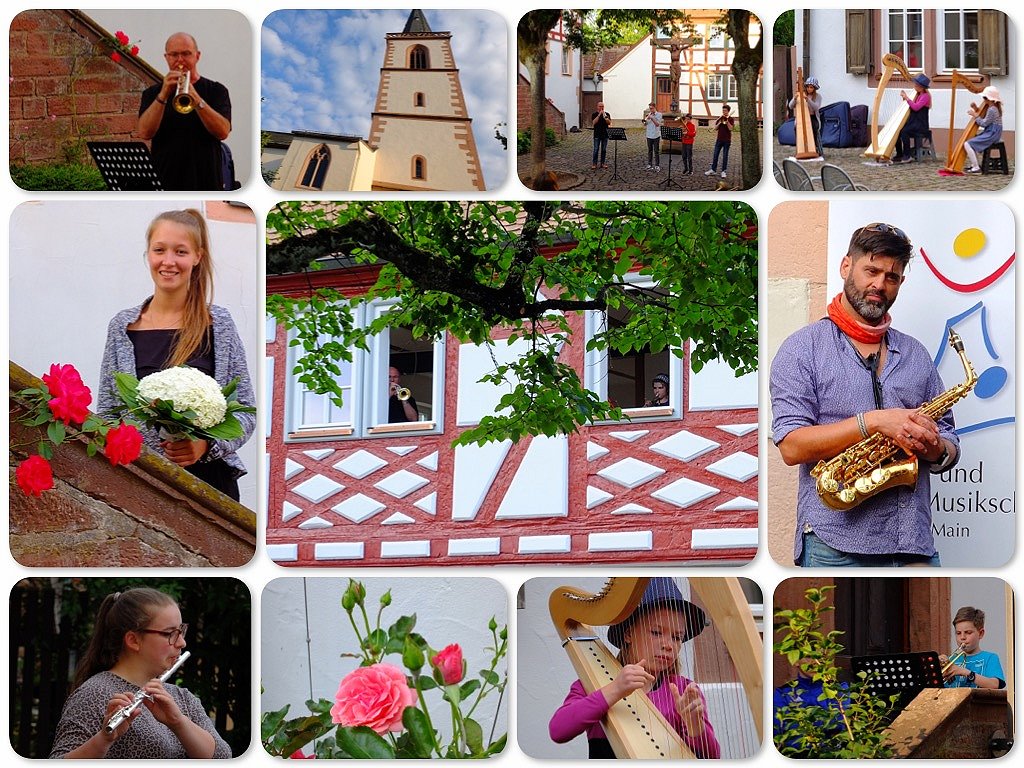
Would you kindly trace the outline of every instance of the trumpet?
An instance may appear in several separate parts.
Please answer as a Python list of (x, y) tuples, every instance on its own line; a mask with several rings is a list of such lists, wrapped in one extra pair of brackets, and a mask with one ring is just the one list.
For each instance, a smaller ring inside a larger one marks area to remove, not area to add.
[(172, 100), (173, 108), (179, 113), (185, 115), (190, 113), (195, 109), (196, 100), (191, 87), (191, 78), (188, 70), (182, 70), (176, 93)]
[(941, 669), (941, 672), (944, 676), (951, 667), (955, 665), (966, 656), (966, 644), (961, 644), (951, 654)]
[(411, 396), (411, 389), (404, 387), (398, 387), (394, 390), (394, 394), (398, 400), (403, 401), (408, 400)]
[[(141, 690), (134, 695), (132, 703), (123, 707), (115, 712), (108, 721), (104, 728), (107, 733), (111, 733), (133, 713), (142, 703), (147, 698), (152, 698), (150, 695)], [(166, 682), (184, 663), (191, 655), (190, 651), (185, 651), (178, 657), (177, 661), (158, 678), (161, 683)]]

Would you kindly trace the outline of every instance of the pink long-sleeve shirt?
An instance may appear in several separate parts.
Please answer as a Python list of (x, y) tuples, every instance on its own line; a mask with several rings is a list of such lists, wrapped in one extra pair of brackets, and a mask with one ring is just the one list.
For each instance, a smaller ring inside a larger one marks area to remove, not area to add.
[[(588, 740), (607, 738), (600, 722), (610, 707), (600, 689), (588, 695), (581, 682), (577, 680), (572, 685), (564, 702), (553, 715), (549, 724), (549, 736), (557, 743), (565, 743), (586, 731)], [(677, 712), (668, 682), (674, 682), (681, 693), (692, 681), (683, 676), (673, 675), (662, 679), (661, 684), (646, 695), (698, 758), (720, 758), (720, 747), (707, 714), (706, 701), (701, 691), (700, 696), (705, 705), (704, 728), (701, 733), (692, 734), (686, 733), (681, 718)]]

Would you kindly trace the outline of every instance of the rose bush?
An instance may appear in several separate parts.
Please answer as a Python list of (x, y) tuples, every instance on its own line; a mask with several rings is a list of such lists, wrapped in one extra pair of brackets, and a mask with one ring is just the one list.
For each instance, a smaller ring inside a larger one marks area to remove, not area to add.
[(403, 729), (402, 716), (406, 708), (415, 703), (415, 695), (408, 685), (403, 671), (392, 665), (382, 663), (356, 669), (341, 680), (335, 699), (335, 704), (330, 711), (334, 722), (347, 726), (366, 726), (378, 733), (398, 732)]
[(17, 485), (28, 495), (40, 496), (43, 491), (53, 488), (52, 470), (49, 462), (40, 456), (34, 454), (20, 464), (15, 471)]

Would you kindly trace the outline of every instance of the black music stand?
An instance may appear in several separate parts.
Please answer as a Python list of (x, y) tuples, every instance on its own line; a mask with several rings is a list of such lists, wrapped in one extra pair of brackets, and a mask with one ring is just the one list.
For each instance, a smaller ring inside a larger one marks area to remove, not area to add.
[(677, 188), (682, 189), (681, 185), (672, 178), (672, 165), (673, 141), (682, 141), (682, 127), (661, 126), (661, 140), (666, 140), (669, 142), (668, 155), (668, 173), (667, 178), (658, 185), (668, 188), (673, 186)]
[(939, 655), (933, 651), (925, 652), (851, 657), (851, 669), (855, 676), (861, 672), (866, 673), (866, 681), (872, 693), (882, 697), (898, 694), (900, 698), (898, 706), (901, 710), (924, 688), (943, 688), (943, 679)]
[(163, 187), (154, 167), (147, 145), (142, 142), (87, 142), (87, 146), (108, 188), (113, 191), (162, 191)]
[(610, 181), (619, 180), (625, 179), (617, 174), (617, 152), (618, 142), (627, 140), (625, 129), (621, 127), (608, 127), (608, 137), (609, 141), (615, 142), (614, 146), (613, 161), (613, 176)]

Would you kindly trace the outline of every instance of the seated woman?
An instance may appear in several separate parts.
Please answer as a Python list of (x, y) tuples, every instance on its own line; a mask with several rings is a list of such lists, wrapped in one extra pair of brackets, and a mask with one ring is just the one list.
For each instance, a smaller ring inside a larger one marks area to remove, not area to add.
[(983, 99), (981, 105), (972, 105), (968, 113), (978, 126), (979, 131), (975, 137), (966, 142), (965, 149), (970, 165), (966, 170), (967, 173), (980, 173), (981, 169), (978, 157), (978, 152), (983, 152), (1002, 139), (1002, 105), (1000, 93), (996, 87), (988, 86), (982, 92)]
[(914, 88), (915, 94), (912, 99), (905, 91), (901, 91), (901, 97), (909, 106), (910, 114), (896, 141), (893, 162), (898, 163), (913, 162), (912, 149), (913, 139), (926, 137), (930, 135), (929, 112), (931, 106), (930, 79), (922, 73), (914, 77)]
[[(183, 624), (178, 604), (169, 595), (151, 588), (136, 588), (107, 595), (101, 603), (89, 645), (77, 668), (71, 691), (62, 711), (50, 758), (164, 759), (169, 758), (231, 758), (231, 748), (217, 732), (200, 700), (186, 689), (157, 679), (175, 664), (186, 645), (187, 624)], [(146, 694), (142, 704), (108, 733), (107, 725), (118, 711), (131, 705), (140, 690)]]

